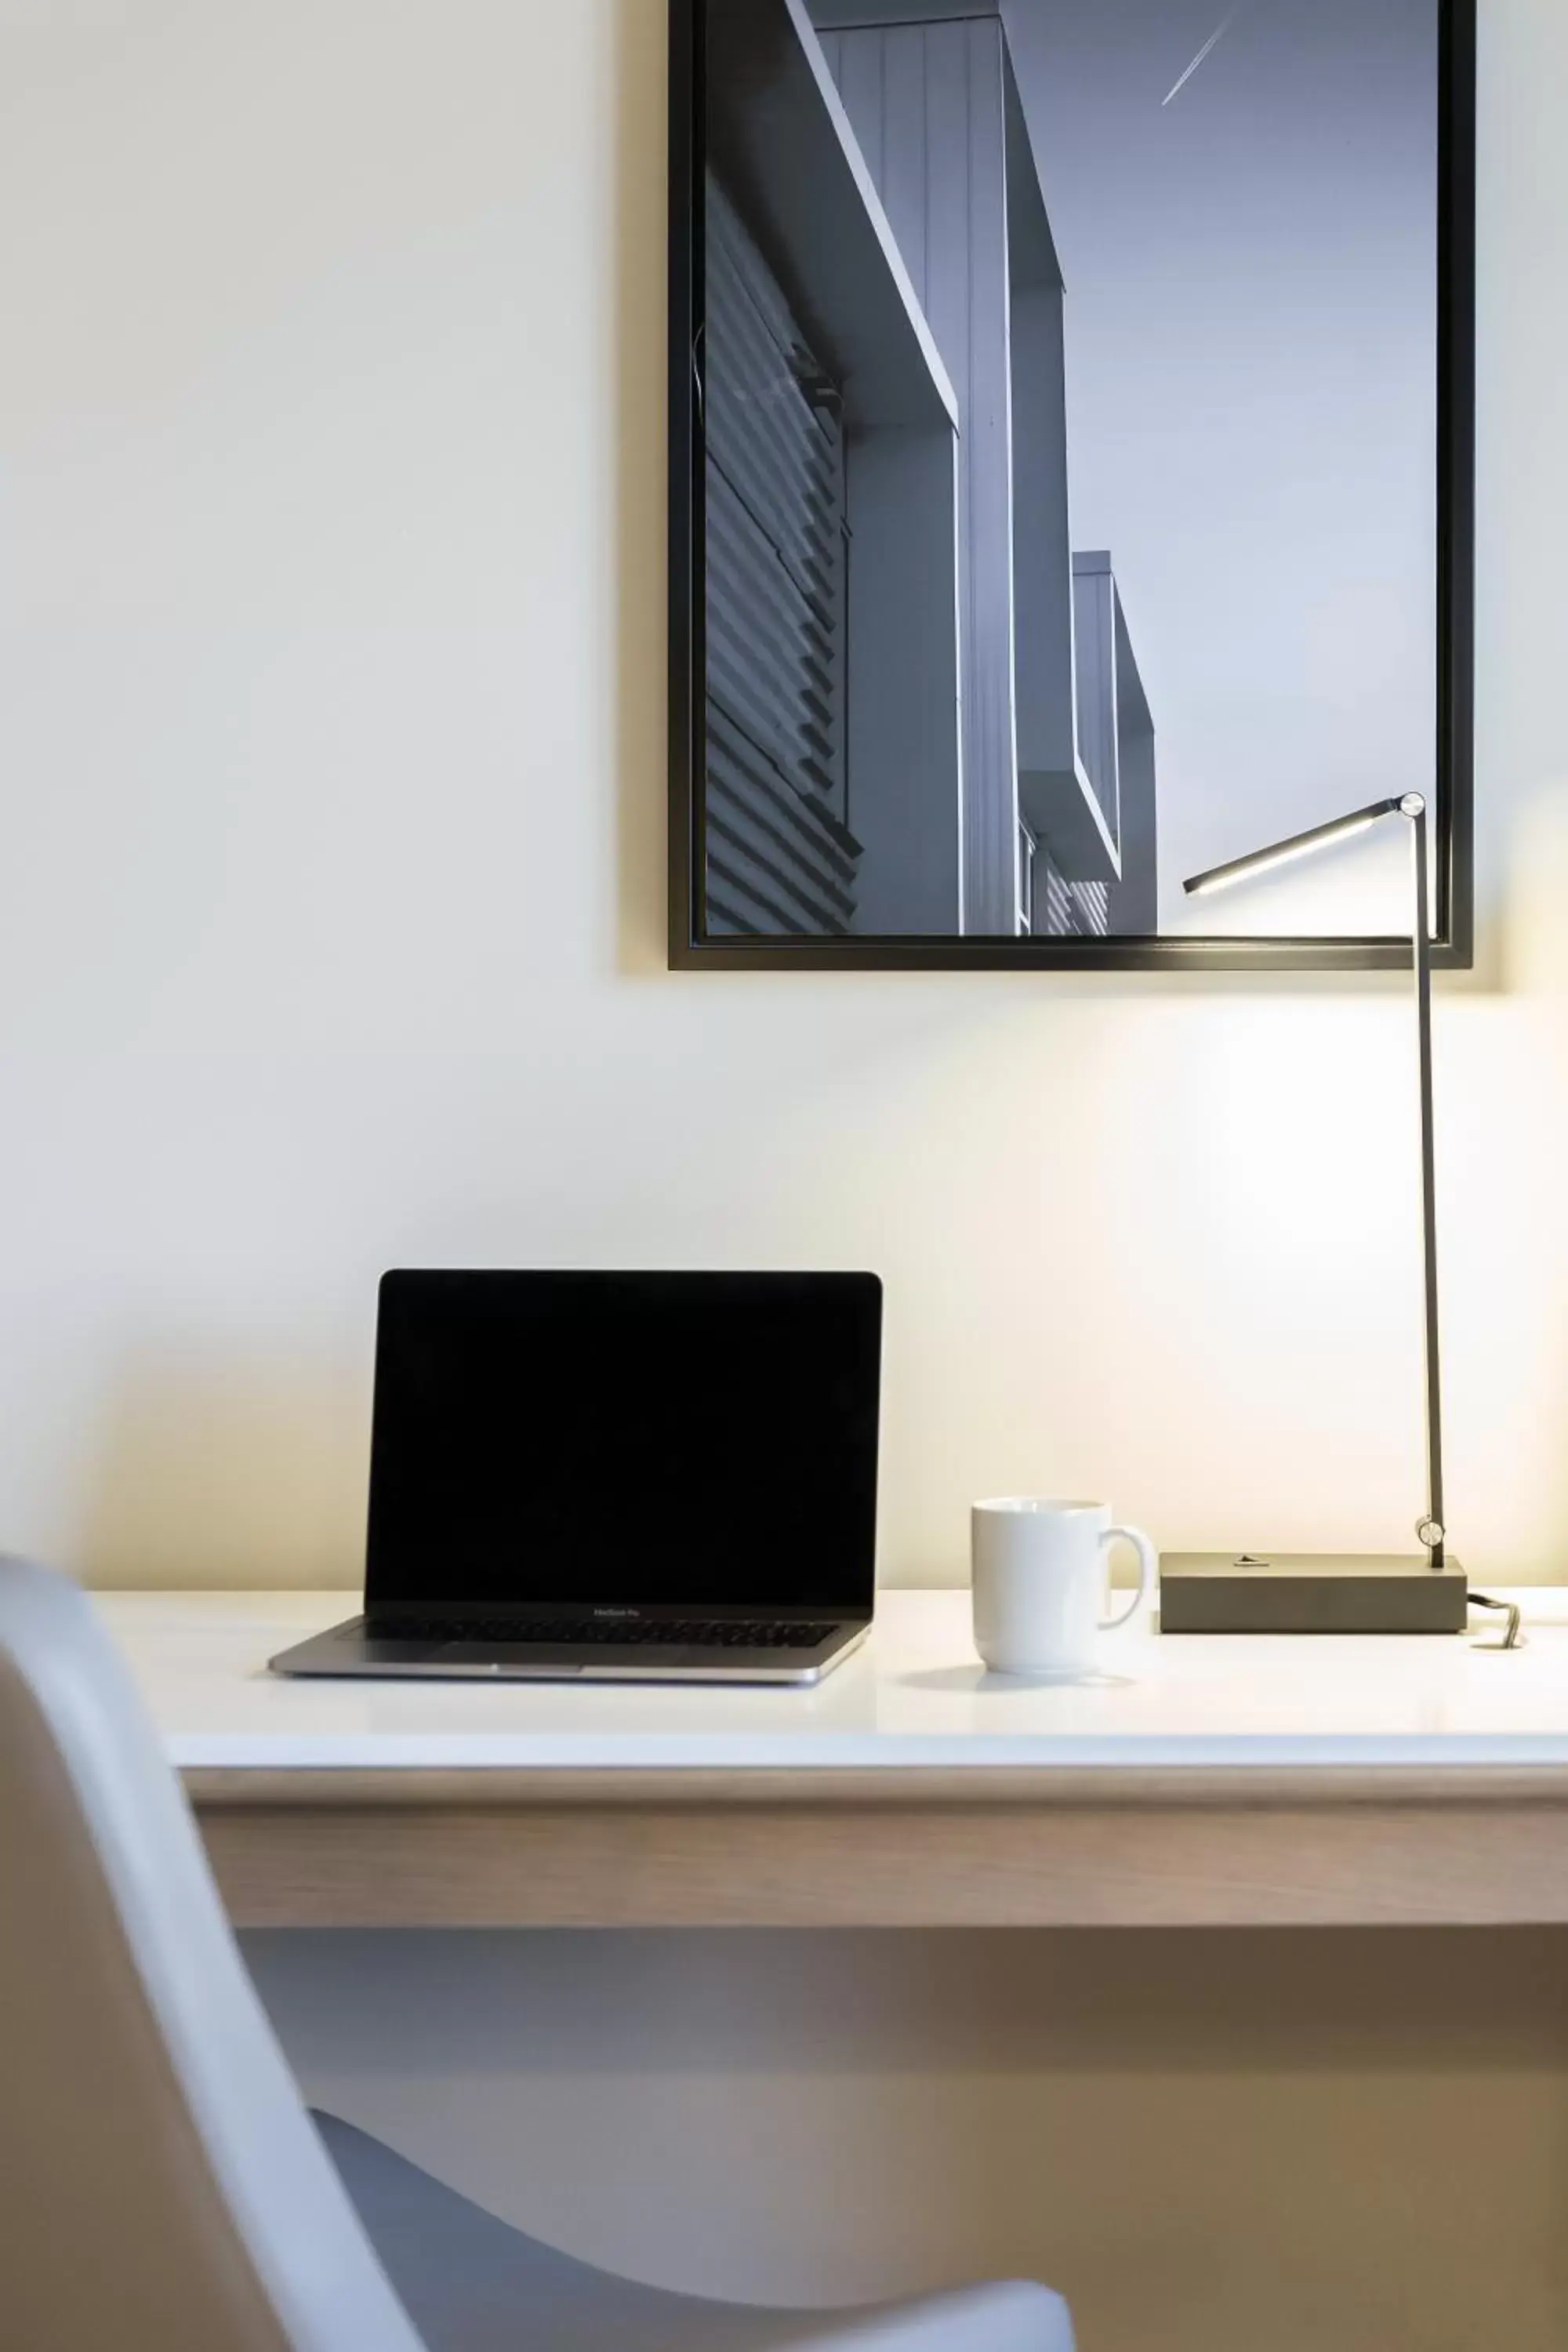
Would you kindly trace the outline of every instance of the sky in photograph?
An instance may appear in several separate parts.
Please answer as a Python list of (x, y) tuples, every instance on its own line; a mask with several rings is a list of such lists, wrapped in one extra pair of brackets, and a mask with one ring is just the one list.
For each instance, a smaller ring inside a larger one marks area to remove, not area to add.
[(1433, 788), (1434, 749), (1437, 0), (1004, 0), (1003, 11), (1066, 283), (1073, 543), (1110, 549), (1159, 739), (1163, 928), (1257, 930), (1397, 929), (1409, 908), (1405, 828), (1331, 856), (1321, 869), (1188, 908), (1181, 877), (1385, 793)]

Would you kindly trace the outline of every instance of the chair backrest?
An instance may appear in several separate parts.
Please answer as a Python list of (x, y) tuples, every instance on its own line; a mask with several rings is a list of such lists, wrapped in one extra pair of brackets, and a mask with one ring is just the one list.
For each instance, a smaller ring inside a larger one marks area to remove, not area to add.
[(424, 2352), (320, 2143), (236, 1948), (188, 1809), (135, 1691), (85, 1596), (67, 1581), (21, 1562), (0, 1560), (0, 2338), (59, 2352)]

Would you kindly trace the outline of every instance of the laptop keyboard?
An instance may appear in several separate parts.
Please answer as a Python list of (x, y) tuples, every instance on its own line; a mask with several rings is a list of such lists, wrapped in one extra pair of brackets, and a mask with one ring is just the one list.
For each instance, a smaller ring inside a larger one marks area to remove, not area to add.
[(545, 1621), (486, 1620), (459, 1622), (432, 1619), (386, 1621), (367, 1623), (366, 1631), (373, 1638), (425, 1642), (540, 1646), (659, 1646), (763, 1649), (809, 1649), (819, 1645), (836, 1631), (836, 1621), (809, 1623), (694, 1620), (681, 1621), (626, 1621), (563, 1619)]

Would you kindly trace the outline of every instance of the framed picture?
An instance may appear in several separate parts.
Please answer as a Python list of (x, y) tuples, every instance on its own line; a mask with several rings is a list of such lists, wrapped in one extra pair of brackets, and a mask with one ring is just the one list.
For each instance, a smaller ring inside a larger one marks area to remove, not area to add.
[(1403, 826), (1215, 899), (1187, 899), (1183, 880), (1385, 795), (1422, 792), (1432, 808), (1435, 961), (1470, 961), (1475, 0), (671, 0), (671, 961), (683, 968), (1407, 968), (1410, 881)]

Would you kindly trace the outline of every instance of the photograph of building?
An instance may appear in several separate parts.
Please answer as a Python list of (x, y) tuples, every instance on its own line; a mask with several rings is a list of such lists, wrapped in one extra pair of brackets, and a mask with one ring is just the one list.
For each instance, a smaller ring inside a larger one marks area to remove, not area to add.
[(707, 937), (1150, 937), (1180, 924), (1180, 877), (1389, 786), (1430, 790), (1433, 761), (1437, 0), (1253, 0), (1221, 17), (1211, 0), (711, 0), (706, 38), (705, 257), (700, 380), (707, 452), (705, 929)]

